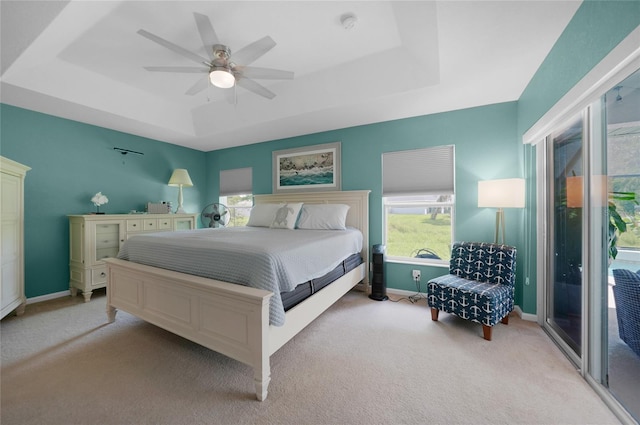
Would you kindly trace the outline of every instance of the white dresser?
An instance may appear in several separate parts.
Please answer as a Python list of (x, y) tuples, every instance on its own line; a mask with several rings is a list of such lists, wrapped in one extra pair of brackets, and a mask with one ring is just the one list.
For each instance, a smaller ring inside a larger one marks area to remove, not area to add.
[(0, 251), (1, 265), (0, 288), (1, 319), (14, 310), (17, 315), (22, 315), (26, 304), (24, 285), (24, 181), (27, 172), (31, 168), (0, 156), (0, 184), (1, 202), (0, 206), (1, 228), (1, 246)]
[(197, 214), (119, 214), (97, 215), (69, 215), (70, 248), (69, 252), (70, 264), (70, 290), (72, 296), (76, 296), (78, 290), (82, 291), (85, 301), (89, 302), (93, 290), (106, 286), (106, 266), (102, 259), (116, 256), (125, 240), (132, 235), (144, 233), (194, 229), (196, 225)]

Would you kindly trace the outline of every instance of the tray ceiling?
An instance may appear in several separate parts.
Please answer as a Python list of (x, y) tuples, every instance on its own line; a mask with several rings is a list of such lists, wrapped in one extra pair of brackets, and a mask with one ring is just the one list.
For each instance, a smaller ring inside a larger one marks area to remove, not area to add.
[[(393, 1), (255, 1), (105, 1), (31, 2), (2, 0), (2, 70), (0, 99), (3, 103), (205, 151), (383, 121), (517, 100), (581, 3), (577, 1), (445, 1), (441, 2)], [(229, 103), (223, 90), (212, 86), (193, 97), (184, 92), (205, 74), (151, 73), (143, 66), (192, 66), (190, 61), (136, 34), (141, 28), (206, 57), (194, 20), (194, 11), (209, 16), (220, 40), (234, 51), (269, 34), (278, 45), (251, 65), (294, 71), (294, 80), (257, 80), (277, 95), (272, 101), (237, 87), (237, 104)], [(358, 19), (351, 30), (342, 26), (341, 17), (350, 12)]]

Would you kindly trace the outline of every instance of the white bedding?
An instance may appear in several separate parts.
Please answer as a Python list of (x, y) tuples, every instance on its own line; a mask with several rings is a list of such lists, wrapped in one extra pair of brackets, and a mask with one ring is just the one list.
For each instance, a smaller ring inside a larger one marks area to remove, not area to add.
[(285, 317), (280, 292), (291, 291), (299, 284), (324, 275), (332, 270), (349, 255), (362, 252), (363, 235), (358, 229), (336, 230), (294, 230), (248, 227), (201, 229), (188, 231), (155, 233), (135, 236), (126, 241), (118, 254), (118, 258), (152, 266), (268, 290), (274, 293), (270, 307), (270, 323), (282, 327)]

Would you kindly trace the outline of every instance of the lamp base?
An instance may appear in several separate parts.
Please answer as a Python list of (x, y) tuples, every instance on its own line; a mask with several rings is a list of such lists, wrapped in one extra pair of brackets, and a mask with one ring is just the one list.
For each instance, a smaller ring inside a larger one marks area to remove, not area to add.
[(175, 214), (186, 214), (186, 213), (182, 207), (180, 207), (176, 209)]
[[(496, 213), (496, 221), (495, 238), (494, 243), (496, 244), (500, 243), (505, 244), (506, 235), (505, 232), (505, 223), (504, 210), (500, 207)], [(499, 241), (501, 235), (501, 243)]]

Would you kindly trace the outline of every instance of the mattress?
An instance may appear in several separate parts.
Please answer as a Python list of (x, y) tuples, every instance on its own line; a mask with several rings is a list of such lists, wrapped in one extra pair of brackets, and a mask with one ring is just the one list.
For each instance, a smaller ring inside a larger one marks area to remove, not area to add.
[(281, 293), (293, 291), (299, 284), (320, 278), (331, 272), (350, 256), (361, 252), (363, 236), (358, 229), (336, 230), (295, 230), (252, 227), (202, 229), (173, 232), (152, 233), (133, 236), (124, 243), (117, 258), (152, 266), (267, 290), (274, 293), (270, 306), (270, 323), (279, 326), (284, 325), (285, 313)]
[(294, 307), (298, 304), (324, 288), (360, 265), (363, 261), (360, 254), (354, 254), (346, 259), (330, 272), (323, 276), (298, 285), (293, 291), (285, 292), (281, 293), (281, 296), (285, 312)]

